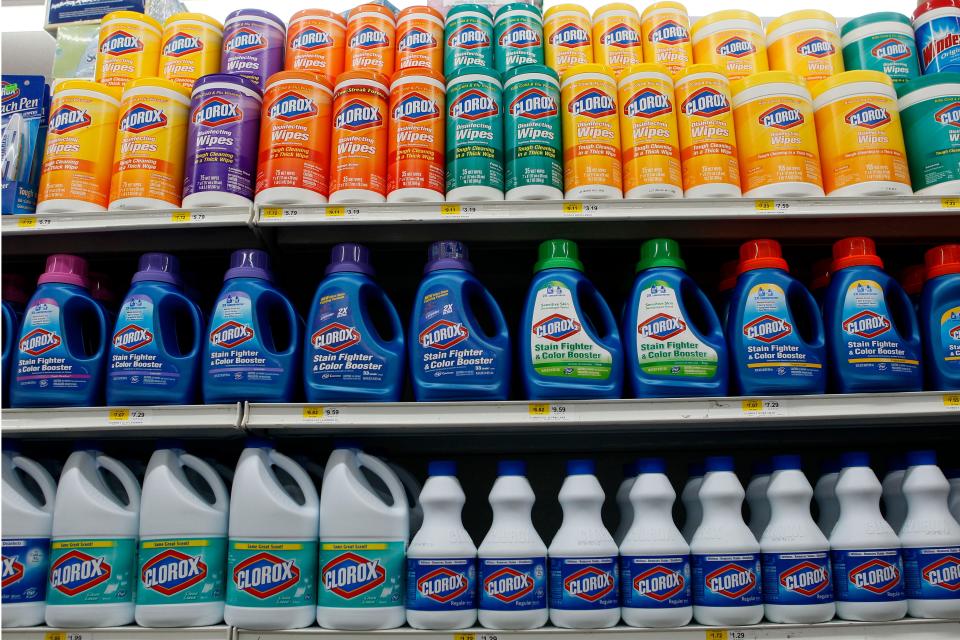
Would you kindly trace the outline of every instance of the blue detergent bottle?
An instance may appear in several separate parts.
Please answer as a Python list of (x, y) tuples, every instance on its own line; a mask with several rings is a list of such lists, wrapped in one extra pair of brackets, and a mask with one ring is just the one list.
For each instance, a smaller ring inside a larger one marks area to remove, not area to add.
[(904, 268), (900, 273), (899, 281), (904, 290), (907, 294), (914, 306), (915, 311), (919, 314), (923, 290), (926, 278), (926, 268), (925, 264), (916, 264)]
[(830, 281), (832, 259), (827, 259), (817, 260), (813, 265), (811, 269), (811, 275), (808, 286), (809, 291), (814, 297), (818, 304), (822, 307), (823, 298)]
[(731, 366), (731, 385), (735, 393), (742, 395), (791, 395), (824, 393), (826, 388), (825, 347), (823, 323), (816, 301), (804, 285), (790, 275), (778, 241), (767, 239), (747, 241), (740, 248), (739, 277), (731, 297), (726, 329)]
[(38, 287), (28, 304), (20, 331), (12, 376), (11, 407), (72, 407), (95, 406), (102, 403), (103, 382), (108, 344), (107, 337), (108, 327), (104, 308), (91, 297), (87, 287), (87, 262), (82, 258), (65, 254), (48, 256), (45, 271), (38, 280)]
[(736, 286), (737, 272), (739, 264), (739, 260), (731, 260), (722, 264), (721, 269), (721, 278), (717, 286), (714, 308), (722, 324), (725, 325), (727, 316), (729, 309), (729, 300), (733, 290)]
[(0, 292), (2, 299), (2, 363), (0, 367), (2, 382), (2, 407), (9, 407), (10, 368), (21, 323), (26, 305), (29, 301), (29, 297), (26, 291), (26, 279), (17, 274), (5, 273), (2, 276), (2, 288)]
[(403, 328), (394, 305), (380, 286), (375, 282), (368, 249), (358, 244), (340, 244), (333, 247), (329, 264), (315, 294), (307, 322), (303, 359), (306, 400), (310, 402), (398, 402), (402, 397), (405, 359)]
[(577, 244), (568, 240), (556, 239), (543, 242), (539, 248), (539, 259), (534, 268), (535, 275), (529, 289), (522, 320), (519, 351), (524, 389), (529, 399), (600, 399), (621, 398), (623, 389), (623, 349), (616, 321), (607, 304), (592, 283), (583, 273), (584, 267), (579, 259)]
[(920, 315), (928, 385), (931, 390), (960, 390), (960, 244), (947, 244), (930, 249), (925, 255), (926, 275), (927, 281), (923, 289)]
[(244, 249), (233, 252), (230, 259), (230, 267), (224, 277), (224, 283), (210, 317), (203, 355), (203, 397), (206, 404), (242, 402), (291, 402), (298, 387), (301, 363), (302, 323), (289, 300), (274, 284), (268, 254), (262, 250)]
[(507, 400), (510, 390), (512, 355), (508, 326), (497, 302), (474, 274), (466, 246), (456, 241), (439, 241), (430, 245), (423, 278), (417, 291), (410, 326), (409, 355), (414, 394), (417, 401)]
[(132, 278), (132, 286), (122, 303), (116, 320), (108, 362), (109, 367), (106, 385), (107, 405), (174, 405), (191, 404), (195, 401), (199, 387), (199, 365), (205, 325), (199, 307), (184, 293), (177, 257), (163, 253), (147, 253), (140, 257), (138, 270)]
[(728, 362), (726, 346), (720, 321), (708, 298), (688, 274), (677, 243), (669, 239), (652, 239), (642, 245), (636, 269), (637, 275), (627, 306), (622, 329), (628, 378), (634, 396), (640, 398), (727, 396)]
[(841, 239), (834, 244), (831, 282), (824, 299), (824, 315), (832, 389), (839, 393), (894, 391), (920, 391), (923, 385), (923, 373), (920, 363), (921, 345), (918, 322), (913, 305), (901, 285), (883, 271), (883, 262), (877, 254), (874, 242), (865, 236)]

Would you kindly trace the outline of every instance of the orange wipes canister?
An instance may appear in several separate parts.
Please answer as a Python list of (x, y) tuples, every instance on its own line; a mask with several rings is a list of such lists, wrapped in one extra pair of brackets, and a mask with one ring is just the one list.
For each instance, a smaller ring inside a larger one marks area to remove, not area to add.
[(622, 198), (622, 177), (620, 131), (617, 103), (617, 83), (606, 67), (598, 63), (574, 66), (564, 74), (561, 83), (562, 128), (565, 199), (609, 199)]
[(815, 83), (844, 71), (841, 41), (836, 20), (830, 13), (817, 10), (802, 10), (789, 13), (769, 22), (766, 29), (767, 52), (770, 69), (788, 71), (802, 76), (812, 90)]
[(399, 69), (394, 75), (390, 90), (390, 112), (387, 172), (387, 198), (389, 202), (443, 202), (445, 190), (445, 79), (439, 72), (424, 68)]
[(332, 136), (331, 143), (331, 170), (329, 203), (361, 203), (382, 202), (386, 201), (386, 182), (389, 114), (388, 93), (389, 79), (383, 74), (368, 70), (346, 71), (339, 77), (334, 91)]
[(626, 198), (674, 198), (683, 196), (678, 132), (675, 110), (673, 81), (664, 66), (650, 63), (629, 67), (621, 76), (618, 83), (619, 112), (623, 166), (623, 189)]
[(180, 13), (170, 16), (164, 23), (159, 71), (163, 78), (174, 81), (192, 91), (195, 81), (205, 75), (218, 73), (220, 69), (223, 26), (220, 22), (206, 15), (198, 13)]
[(411, 6), (401, 11), (398, 15), (396, 26), (396, 70), (419, 67), (442, 73), (443, 67), (444, 18), (442, 14), (429, 6)]
[(643, 62), (643, 46), (641, 40), (641, 27), (639, 14), (632, 5), (621, 3), (612, 3), (598, 8), (593, 15), (593, 37), (594, 61), (615, 76), (628, 67)]
[(189, 117), (190, 93), (179, 84), (160, 78), (142, 78), (128, 84), (121, 97), (119, 123), (113, 160), (109, 209), (152, 209), (180, 207), (183, 184), (185, 148)]
[(552, 7), (544, 13), (544, 43), (546, 64), (561, 75), (568, 69), (579, 64), (588, 64), (594, 61), (592, 37), (592, 24), (589, 12), (584, 7), (573, 4), (560, 4)]
[(270, 76), (266, 83), (261, 114), (260, 138), (254, 203), (266, 205), (326, 204), (329, 190), (330, 157), (333, 87), (323, 75), (302, 71), (281, 71)]
[(680, 3), (668, 1), (654, 3), (646, 8), (641, 17), (641, 31), (643, 47), (643, 57), (648, 62), (661, 64), (665, 66), (674, 78), (684, 69), (693, 63), (693, 54), (689, 30), (689, 18), (686, 8)]
[(715, 64), (719, 66), (731, 82), (758, 73), (766, 71), (768, 67), (765, 36), (761, 19), (751, 12), (740, 10), (725, 10), (713, 13), (697, 20), (691, 28), (694, 62), (700, 64)]
[(373, 4), (362, 4), (351, 10), (348, 16), (346, 36), (345, 71), (360, 70), (373, 71), (390, 76), (395, 68), (395, 58), (396, 26), (393, 12), (385, 6)]
[(332, 85), (344, 68), (346, 33), (346, 22), (339, 14), (323, 9), (305, 9), (294, 14), (288, 25), (285, 61), (285, 69), (313, 72), (324, 76)]
[(691, 65), (676, 80), (675, 95), (680, 143), (683, 184), (686, 197), (737, 197), (741, 195), (735, 132), (728, 79), (716, 65)]
[(82, 211), (104, 211), (107, 206), (120, 102), (121, 90), (91, 81), (81, 80), (66, 80), (56, 86), (52, 100), (36, 209), (38, 213)]
[(161, 44), (162, 27), (159, 22), (146, 14), (129, 11), (117, 11), (105, 15), (99, 27), (95, 80), (105, 85), (123, 88), (130, 81), (138, 78), (155, 76), (158, 72)]

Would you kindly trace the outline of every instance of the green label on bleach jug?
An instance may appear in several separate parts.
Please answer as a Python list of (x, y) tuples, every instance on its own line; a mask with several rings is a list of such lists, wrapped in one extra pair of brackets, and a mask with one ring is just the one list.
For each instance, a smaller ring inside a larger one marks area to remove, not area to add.
[(446, 127), (447, 193), (459, 187), (482, 186), (503, 190), (504, 185), (503, 170), (503, 119), (500, 88), (493, 82), (479, 79), (459, 82), (447, 89), (448, 115)]
[(612, 365), (612, 357), (609, 351), (594, 341), (584, 329), (583, 320), (579, 317), (572, 292), (564, 283), (557, 281), (547, 281), (537, 292), (533, 316), (531, 350), (532, 363), (537, 374), (548, 377), (578, 378), (604, 381), (610, 377)]
[(493, 42), (493, 27), (490, 20), (476, 14), (467, 13), (456, 15), (448, 21), (445, 27), (444, 74), (449, 75), (454, 71), (465, 66), (478, 66), (492, 68), (494, 63)]
[(543, 29), (542, 22), (529, 12), (519, 11), (500, 20), (494, 27), (494, 37), (496, 44), (496, 69), (501, 73), (526, 64), (544, 64), (543, 37)]
[(718, 354), (714, 349), (700, 340), (689, 328), (688, 319), (683, 316), (677, 293), (666, 281), (657, 280), (650, 283), (649, 288), (643, 290), (639, 296), (637, 323), (637, 356), (640, 367), (645, 374), (652, 375), (698, 378), (711, 378), (716, 375), (718, 364)]
[(948, 95), (921, 101), (901, 111), (901, 117), (913, 187), (916, 192), (960, 179), (960, 113), (960, 95)]
[(47, 596), (47, 605), (77, 605), (129, 603), (133, 602), (135, 589), (134, 572), (136, 565), (136, 540), (132, 538), (109, 539), (53, 540), (51, 547), (51, 560)]
[(224, 599), (225, 591), (226, 539), (222, 537), (207, 538), (192, 538), (141, 540), (139, 547), (139, 583), (136, 598), (137, 605), (151, 605), (218, 602)]
[(868, 36), (844, 46), (842, 51), (845, 68), (849, 70), (872, 70), (886, 73), (896, 85), (920, 76), (916, 44), (912, 37), (896, 33), (887, 33)]
[(506, 163), (506, 190), (533, 185), (553, 187), (562, 194), (564, 187), (563, 179), (560, 104), (560, 93), (557, 85), (543, 78), (515, 81), (504, 91), (504, 103), (506, 107), (505, 143)]
[(228, 572), (226, 604), (234, 606), (251, 607), (295, 607), (316, 605), (317, 540), (291, 541), (271, 541), (230, 539), (227, 564)]
[(358, 608), (403, 606), (405, 593), (405, 543), (401, 541), (379, 542), (322, 542), (320, 553), (320, 586), (319, 607)]

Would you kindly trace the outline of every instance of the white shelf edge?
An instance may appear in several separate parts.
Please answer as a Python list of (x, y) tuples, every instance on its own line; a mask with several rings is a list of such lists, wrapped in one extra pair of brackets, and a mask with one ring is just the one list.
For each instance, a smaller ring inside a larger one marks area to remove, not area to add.
[(157, 229), (227, 227), (238, 227), (253, 226), (256, 216), (252, 206), (238, 207), (178, 209), (164, 209), (129, 211), (57, 213), (22, 215), (3, 215), (0, 219), (0, 231), (12, 237), (46, 235), (69, 233), (89, 233)]
[(101, 640), (105, 638), (116, 640), (232, 640), (233, 628), (224, 625), (184, 628), (147, 628), (130, 625), (125, 627), (79, 629), (65, 629), (46, 627), (18, 628), (4, 628), (2, 633), (4, 640), (61, 640), (61, 638), (73, 640)]
[[(160, 433), (190, 435), (214, 435), (220, 433), (240, 432), (243, 408), (240, 403), (217, 405), (194, 405), (134, 407), (42, 408), (20, 409), (4, 409), (1, 413), (3, 434), (9, 437), (20, 437), (40, 435), (58, 435), (62, 436), (87, 435), (147, 436)], [(113, 411), (121, 412), (111, 417)]]

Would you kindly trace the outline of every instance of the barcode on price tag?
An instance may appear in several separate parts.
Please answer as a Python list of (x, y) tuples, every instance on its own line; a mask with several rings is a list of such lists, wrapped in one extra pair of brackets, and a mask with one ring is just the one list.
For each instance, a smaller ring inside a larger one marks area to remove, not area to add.
[(314, 406), (305, 406), (302, 413), (303, 421), (312, 423), (335, 423), (340, 415), (340, 409), (334, 407)]
[(786, 401), (782, 399), (773, 399), (751, 398), (749, 399), (743, 399), (741, 405), (743, 415), (750, 417), (760, 417), (783, 416), (788, 415)]
[(109, 409), (108, 416), (108, 423), (112, 425), (137, 425), (144, 424), (147, 419), (147, 412), (142, 409), (118, 408)]

